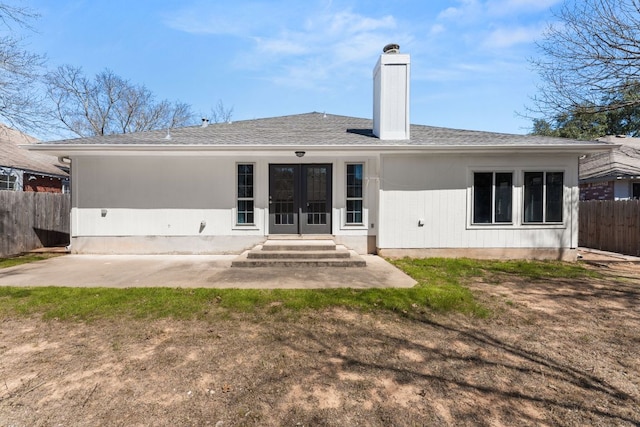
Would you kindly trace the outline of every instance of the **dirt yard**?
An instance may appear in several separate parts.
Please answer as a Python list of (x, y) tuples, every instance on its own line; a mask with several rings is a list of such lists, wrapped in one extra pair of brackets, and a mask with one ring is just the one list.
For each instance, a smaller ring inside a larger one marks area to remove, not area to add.
[(288, 316), (281, 314), (213, 321), (137, 321), (81, 323), (8, 318), (0, 320), (0, 426), (167, 426), (188, 425), (197, 426), (280, 425), (284, 426), (525, 425), (640, 425), (640, 267), (621, 264), (614, 267), (594, 267), (608, 276), (606, 280), (475, 283), (471, 287), (481, 300), (493, 308), (497, 315), (484, 321), (456, 315), (435, 315), (417, 310), (413, 313), (362, 313), (340, 310)]

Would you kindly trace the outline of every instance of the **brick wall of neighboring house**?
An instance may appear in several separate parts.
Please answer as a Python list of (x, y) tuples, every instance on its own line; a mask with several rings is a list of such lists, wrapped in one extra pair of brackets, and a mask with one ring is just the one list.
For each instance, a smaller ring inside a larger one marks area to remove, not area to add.
[(580, 200), (614, 200), (614, 181), (605, 181), (603, 182), (599, 182), (583, 183), (579, 185), (580, 191)]
[(63, 183), (61, 178), (25, 173), (24, 176), (23, 187), (23, 191), (28, 192), (39, 192), (62, 193)]

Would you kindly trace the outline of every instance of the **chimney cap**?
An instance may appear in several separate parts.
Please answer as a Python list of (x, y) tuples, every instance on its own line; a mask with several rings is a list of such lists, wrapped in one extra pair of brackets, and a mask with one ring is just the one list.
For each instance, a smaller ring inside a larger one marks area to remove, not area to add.
[(391, 44), (387, 44), (383, 49), (383, 53), (387, 54), (388, 53), (399, 53), (400, 46), (398, 44), (392, 43)]

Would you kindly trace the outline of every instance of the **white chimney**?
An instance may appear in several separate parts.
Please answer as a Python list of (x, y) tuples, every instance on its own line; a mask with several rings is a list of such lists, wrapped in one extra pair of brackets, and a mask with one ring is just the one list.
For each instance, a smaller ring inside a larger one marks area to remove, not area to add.
[(406, 140), (410, 139), (409, 92), (410, 88), (410, 54), (399, 54), (399, 44), (388, 44), (384, 49), (373, 71), (374, 89), (373, 112), (373, 134), (382, 140)]

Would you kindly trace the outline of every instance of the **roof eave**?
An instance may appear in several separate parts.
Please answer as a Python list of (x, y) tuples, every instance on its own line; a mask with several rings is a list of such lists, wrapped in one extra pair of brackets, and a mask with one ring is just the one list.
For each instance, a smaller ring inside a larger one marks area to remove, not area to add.
[(286, 144), (270, 145), (219, 145), (139, 144), (42, 144), (23, 146), (27, 150), (62, 156), (74, 155), (89, 155), (105, 153), (139, 154), (152, 153), (192, 153), (251, 152), (255, 154), (257, 149), (267, 152), (300, 151), (311, 151), (316, 152), (337, 151), (342, 152), (347, 151), (372, 152), (388, 154), (397, 153), (420, 153), (427, 152), (435, 154), (454, 153), (478, 153), (482, 152), (495, 153), (568, 153), (585, 154), (602, 152), (610, 150), (617, 146), (609, 145), (605, 146), (598, 144), (518, 144), (502, 145), (498, 144), (490, 145), (429, 145), (407, 144), (371, 144), (363, 145), (355, 144), (333, 145), (290, 145)]

